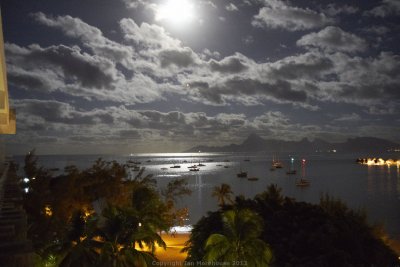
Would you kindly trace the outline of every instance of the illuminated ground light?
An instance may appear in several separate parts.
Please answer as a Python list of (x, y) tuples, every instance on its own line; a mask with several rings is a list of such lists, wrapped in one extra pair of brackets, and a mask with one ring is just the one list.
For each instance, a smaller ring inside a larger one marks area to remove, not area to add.
[(400, 160), (396, 160), (390, 159), (385, 160), (381, 158), (364, 158), (362, 159), (357, 159), (357, 161), (359, 164), (371, 166), (383, 166), (385, 165), (389, 167), (392, 165), (396, 165), (399, 169), (400, 165)]
[[(187, 256), (187, 252), (180, 251), (185, 247), (185, 243), (189, 240), (190, 234), (193, 228), (192, 226), (176, 226), (172, 227), (168, 233), (163, 231), (161, 234), (161, 238), (162, 238), (166, 245), (166, 249), (165, 249), (157, 244), (155, 245), (155, 249), (154, 251), (158, 259), (163, 262), (168, 262), (172, 261), (177, 262), (183, 262)], [(146, 251), (151, 251), (150, 247), (144, 246), (142, 248), (136, 247), (137, 250)], [(182, 264), (178, 266), (183, 266)]]
[(194, 226), (188, 225), (184, 226), (176, 226), (171, 228), (170, 230), (173, 234), (175, 232), (178, 233), (190, 233), (192, 231), (193, 227)]

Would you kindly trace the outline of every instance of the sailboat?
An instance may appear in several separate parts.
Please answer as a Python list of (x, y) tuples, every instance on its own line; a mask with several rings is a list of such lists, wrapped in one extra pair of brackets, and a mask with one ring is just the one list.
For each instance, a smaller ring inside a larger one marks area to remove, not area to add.
[(182, 167), (178, 164), (174, 163), (174, 165), (169, 168), (180, 168)]
[(200, 155), (201, 151), (199, 151), (199, 161), (197, 165), (197, 166), (202, 167), (207, 165), (201, 163), (200, 161), (201, 157), (200, 158), (201, 153)]
[(136, 165), (131, 169), (135, 172), (140, 171), (141, 168), (138, 166)]
[(303, 187), (309, 186), (310, 185), (310, 181), (307, 180), (303, 178), (299, 179), (301, 180), (296, 181), (296, 186)]
[(237, 173), (237, 177), (240, 178), (246, 178), (248, 174), (246, 173), (248, 172), (240, 171), (241, 172)]
[(273, 156), (272, 164), (271, 169), (271, 170), (274, 169), (279, 169), (283, 168), (283, 166), (282, 162), (278, 159), (276, 161), (275, 156)]
[(240, 163), (240, 171), (241, 172), (237, 173), (237, 177), (240, 178), (246, 178), (248, 174), (246, 173), (248, 172), (243, 171)]
[(192, 165), (188, 167), (189, 169), (189, 171), (199, 171), (200, 169), (199, 170), (198, 165)]
[(301, 180), (296, 180), (296, 186), (301, 187), (306, 187), (310, 185), (310, 181), (304, 178), (305, 176), (305, 164), (306, 162), (304, 158), (302, 161), (302, 178), (299, 179)]

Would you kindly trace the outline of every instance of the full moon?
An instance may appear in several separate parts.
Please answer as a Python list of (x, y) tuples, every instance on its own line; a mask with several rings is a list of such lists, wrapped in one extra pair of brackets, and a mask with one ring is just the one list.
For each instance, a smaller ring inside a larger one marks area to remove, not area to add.
[(159, 6), (156, 12), (156, 20), (160, 21), (164, 20), (177, 25), (181, 25), (184, 23), (190, 22), (194, 18), (193, 4), (188, 0), (169, 0)]

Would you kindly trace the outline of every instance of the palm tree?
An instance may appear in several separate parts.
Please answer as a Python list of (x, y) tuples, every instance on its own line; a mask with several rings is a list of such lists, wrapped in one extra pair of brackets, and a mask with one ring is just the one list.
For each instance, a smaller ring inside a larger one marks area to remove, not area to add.
[[(100, 262), (101, 262), (100, 266), (138, 266), (143, 267), (150, 266), (156, 259), (153, 253), (156, 245), (165, 248), (166, 245), (158, 233), (152, 222), (147, 221), (143, 222), (134, 209), (109, 206), (103, 212), (103, 221), (99, 223), (99, 231), (98, 233), (103, 243), (101, 249)], [(144, 246), (150, 248), (151, 252), (143, 251)], [(141, 248), (139, 249), (135, 248), (137, 244)]]
[(275, 207), (282, 206), (285, 201), (285, 199), (282, 194), (282, 189), (280, 188), (275, 184), (272, 184), (267, 187), (267, 190), (257, 195), (255, 199), (260, 203), (260, 202), (265, 204), (269, 206)]
[(148, 267), (153, 266), (156, 259), (152, 253), (144, 251), (140, 251), (129, 247), (120, 247), (114, 242), (107, 241), (104, 244), (101, 251), (100, 262), (99, 266), (104, 267), (126, 267), (130, 266), (139, 267)]
[[(157, 222), (161, 217), (156, 218), (149, 213), (145, 214), (132, 207), (125, 207), (123, 208), (110, 205), (103, 210), (102, 216), (92, 216), (86, 219), (82, 212), (75, 213), (63, 242), (61, 242), (52, 250), (64, 256), (58, 266), (65, 267), (76, 266), (80, 267), (93, 266), (115, 267), (130, 266), (142, 267), (153, 266), (157, 260), (154, 254), (156, 245), (165, 249), (166, 245), (157, 231), (162, 227), (162, 222)], [(143, 198), (149, 194), (142, 194)], [(158, 215), (162, 213), (158, 209)]]
[(100, 255), (95, 250), (99, 248), (99, 242), (93, 239), (94, 224), (86, 222), (83, 212), (78, 211), (73, 214), (72, 218), (68, 224), (66, 233), (60, 241), (54, 243), (54, 244), (47, 248), (47, 252), (63, 255), (58, 266), (61, 267), (83, 267), (96, 265)]
[(177, 208), (176, 206), (177, 200), (181, 198), (186, 195), (189, 195), (193, 192), (187, 186), (187, 179), (174, 179), (168, 183), (165, 189), (161, 191), (161, 195), (164, 197), (164, 201), (169, 219), (168, 218), (170, 226), (177, 225), (183, 225), (185, 222), (185, 220), (188, 216), (188, 210), (186, 207), (182, 208)]
[(218, 202), (221, 207), (226, 205), (226, 202), (233, 203), (232, 199), (233, 193), (231, 189), (230, 185), (223, 183), (219, 186), (214, 187), (214, 192), (213, 190), (212, 196), (217, 198)]
[(204, 258), (205, 261), (211, 261), (228, 262), (232, 265), (239, 265), (234, 263), (242, 262), (248, 266), (260, 267), (268, 266), (272, 258), (272, 253), (269, 247), (265, 242), (258, 238), (263, 230), (263, 223), (261, 217), (252, 211), (247, 209), (236, 209), (225, 211), (222, 216), (224, 225), (222, 234), (213, 234), (209, 236), (206, 242), (205, 247), (206, 252)]
[(87, 238), (77, 243), (69, 249), (69, 250), (65, 255), (61, 261), (58, 266), (61, 267), (86, 267), (93, 266), (97, 263), (99, 258), (99, 254), (95, 250), (96, 245), (96, 241)]

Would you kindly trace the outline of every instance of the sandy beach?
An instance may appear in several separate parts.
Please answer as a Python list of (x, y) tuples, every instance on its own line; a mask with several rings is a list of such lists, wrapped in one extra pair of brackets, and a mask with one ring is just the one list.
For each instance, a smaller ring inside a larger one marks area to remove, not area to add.
[(161, 264), (162, 263), (175, 263), (175, 266), (182, 266), (185, 259), (186, 259), (187, 253), (182, 253), (181, 250), (185, 247), (185, 242), (189, 239), (190, 233), (186, 232), (180, 233), (171, 234), (167, 233), (162, 233), (161, 236), (165, 242), (167, 246), (166, 251), (162, 248), (157, 248), (155, 253)]

